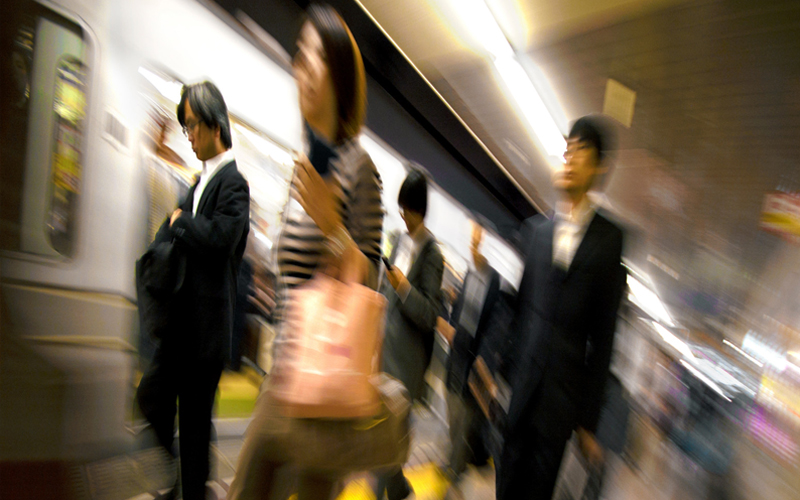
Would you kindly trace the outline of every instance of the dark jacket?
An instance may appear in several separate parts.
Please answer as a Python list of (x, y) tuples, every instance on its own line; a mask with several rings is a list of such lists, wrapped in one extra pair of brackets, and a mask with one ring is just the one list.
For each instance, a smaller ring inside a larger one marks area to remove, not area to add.
[(622, 231), (598, 212), (590, 223), (569, 269), (565, 271), (552, 265), (554, 221), (550, 220), (539, 225), (533, 233), (522, 280), (514, 309), (514, 317), (511, 328), (518, 333), (521, 344), (510, 374), (513, 393), (508, 416), (506, 439), (531, 427), (554, 442), (566, 441), (575, 427), (580, 426), (595, 433), (608, 372), (618, 308), (625, 282), (625, 273), (621, 263), (623, 240)]
[(193, 197), (197, 184), (193, 185), (179, 206), (184, 213), (170, 227), (168, 218), (156, 234), (154, 244), (173, 241), (186, 257), (186, 268), (184, 281), (171, 312), (171, 329), (175, 331), (169, 341), (177, 343), (182, 355), (194, 360), (223, 360), (227, 357), (233, 324), (233, 311), (236, 299), (238, 271), (247, 241), (250, 203), (249, 186), (238, 170), (234, 160), (220, 167), (205, 187), (196, 214), (192, 216)]
[[(383, 370), (401, 381), (409, 391), (411, 398), (421, 399), (424, 393), (425, 384), (424, 375), (430, 362), (434, 344), (434, 331), (440, 308), (440, 291), (443, 273), (443, 257), (433, 236), (429, 234), (429, 238), (413, 262), (407, 276), (411, 289), (405, 301), (401, 301), (393, 289), (385, 292), (389, 301), (387, 309), (386, 327), (382, 353)], [(395, 243), (390, 263), (396, 258), (397, 248)]]
[(447, 376), (447, 387), (451, 392), (465, 396), (469, 396), (470, 391), (466, 382), (471, 368), (483, 339), (491, 312), (499, 295), (500, 276), (493, 268), (489, 267), (488, 272), (488, 282), (476, 330), (473, 337), (461, 324), (461, 318), (467, 298), (467, 284), (475, 271), (470, 271), (465, 277), (461, 292), (454, 306), (450, 323), (454, 326), (456, 330), (448, 359)]

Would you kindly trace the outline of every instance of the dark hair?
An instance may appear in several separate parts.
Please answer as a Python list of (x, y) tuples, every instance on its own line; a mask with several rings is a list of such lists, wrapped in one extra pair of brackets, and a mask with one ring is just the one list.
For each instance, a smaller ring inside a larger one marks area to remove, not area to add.
[(572, 126), (568, 138), (571, 139), (575, 138), (581, 141), (589, 143), (597, 152), (597, 156), (598, 162), (602, 162), (606, 156), (608, 152), (614, 149), (614, 141), (610, 125), (606, 120), (599, 116), (595, 115), (589, 115), (576, 120)]
[(427, 212), (428, 192), (428, 182), (426, 174), (422, 171), (416, 168), (412, 168), (401, 186), (398, 197), (398, 205), (404, 209), (419, 213), (424, 218)]
[(185, 126), (185, 107), (188, 102), (194, 114), (199, 117), (202, 122), (212, 129), (218, 126), (220, 130), (220, 138), (223, 145), (230, 150), (232, 143), (227, 107), (220, 91), (214, 84), (208, 81), (183, 86), (180, 101), (177, 108), (177, 117), (181, 126)]
[(366, 103), (366, 81), (364, 67), (360, 51), (347, 25), (336, 10), (325, 4), (312, 4), (307, 11), (307, 18), (320, 35), (328, 68), (336, 97), (338, 123), (335, 140), (337, 144), (358, 135), (365, 119)]

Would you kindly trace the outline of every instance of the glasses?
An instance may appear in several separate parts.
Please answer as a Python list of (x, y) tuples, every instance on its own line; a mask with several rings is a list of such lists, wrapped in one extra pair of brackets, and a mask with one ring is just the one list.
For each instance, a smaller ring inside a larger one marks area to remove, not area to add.
[(182, 128), (182, 131), (184, 135), (188, 138), (189, 135), (193, 133), (196, 128), (201, 122), (201, 120), (196, 120), (198, 121), (190, 122), (185, 122), (185, 124)]
[(593, 147), (587, 143), (578, 143), (567, 148), (563, 155), (564, 158), (567, 159), (577, 154), (584, 154)]

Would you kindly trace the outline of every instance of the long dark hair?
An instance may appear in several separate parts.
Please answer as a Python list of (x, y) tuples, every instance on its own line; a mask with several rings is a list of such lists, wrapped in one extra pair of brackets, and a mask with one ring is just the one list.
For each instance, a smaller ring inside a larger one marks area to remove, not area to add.
[(358, 135), (365, 119), (366, 105), (366, 83), (364, 67), (360, 51), (351, 32), (342, 18), (336, 10), (325, 4), (312, 4), (307, 11), (307, 19), (320, 35), (337, 102), (338, 127), (336, 133), (336, 144), (341, 143)]

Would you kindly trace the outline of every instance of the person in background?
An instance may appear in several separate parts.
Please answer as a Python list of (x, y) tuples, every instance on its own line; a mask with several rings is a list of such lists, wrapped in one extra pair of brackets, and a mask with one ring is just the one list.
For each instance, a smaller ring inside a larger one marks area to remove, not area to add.
[(554, 173), (554, 186), (560, 195), (555, 218), (537, 226), (531, 236), (522, 280), (513, 310), (512, 330), (517, 332), (525, 345), (520, 345), (511, 377), (512, 394), (504, 434), (503, 447), (497, 475), (497, 499), (504, 500), (524, 498), (551, 500), (566, 442), (576, 430), (581, 451), (593, 465), (603, 463), (603, 452), (595, 437), (609, 367), (618, 308), (625, 283), (625, 273), (621, 263), (623, 234), (619, 227), (597, 211), (587, 196), (589, 189), (599, 187), (608, 170), (607, 153), (610, 140), (604, 123), (597, 117), (584, 117), (575, 122), (568, 137), (564, 166)]
[(485, 418), (470, 391), (467, 380), (485, 331), (490, 314), (499, 294), (500, 276), (490, 265), (480, 250), (484, 229), (479, 223), (472, 222), (471, 252), (473, 265), (465, 276), (461, 292), (455, 303), (449, 324), (440, 320), (438, 329), (445, 337), (450, 345), (447, 369), (447, 402), (451, 450), (446, 475), (451, 482), (448, 498), (463, 498), (457, 483), (469, 462), (481, 465), (489, 458), (482, 439), (481, 431), (485, 423)]
[[(412, 399), (418, 401), (422, 399), (425, 389), (424, 375), (430, 362), (434, 345), (434, 329), (441, 309), (440, 294), (444, 265), (443, 257), (434, 237), (424, 225), (428, 199), (428, 179), (420, 169), (412, 168), (401, 187), (398, 198), (400, 213), (406, 225), (407, 233), (400, 234), (396, 243), (392, 245), (393, 250), (387, 270), (388, 281), (392, 288), (389, 292), (385, 335), (382, 355), (383, 371), (401, 381), (407, 388)], [(404, 476), (401, 467), (378, 476), (375, 496), (380, 500), (385, 493), (388, 500), (398, 500), (408, 497), (412, 492), (410, 485)]]
[[(161, 227), (155, 237), (155, 243), (173, 241), (186, 257), (185, 278), (170, 313), (171, 334), (162, 339), (156, 350), (152, 364), (138, 386), (137, 399), (143, 413), (154, 429), (161, 445), (172, 454), (178, 398), (180, 402), (180, 482), (184, 499), (205, 499), (209, 469), (209, 449), (215, 393), (228, 352), (228, 347), (233, 327), (239, 269), (248, 236), (250, 197), (248, 183), (238, 171), (233, 153), (227, 108), (220, 90), (209, 81), (183, 87), (177, 117), (198, 159), (203, 162), (203, 171), (185, 198)], [(174, 488), (164, 497), (178, 498)]]
[[(286, 215), (277, 247), (278, 289), (273, 318), (277, 332), (275, 356), (279, 358), (290, 291), (310, 280), (317, 269), (330, 262), (355, 261), (366, 269), (368, 287), (377, 288), (383, 220), (381, 197), (382, 185), (377, 169), (357, 138), (365, 119), (366, 101), (366, 84), (364, 68), (359, 49), (343, 18), (329, 5), (315, 4), (308, 8), (297, 42), (297, 51), (292, 65), (298, 88), (300, 109), (305, 122), (308, 151), (321, 144), (328, 152), (324, 161), (314, 163), (304, 154), (297, 160)], [(262, 390), (246, 434), (235, 477), (228, 493), (228, 500), (267, 498), (277, 479), (277, 470), (293, 464), (275, 443), (274, 430), (291, 428), (290, 419), (282, 417), (268, 390)], [(298, 470), (297, 500), (318, 500), (330, 498), (339, 480), (352, 471), (341, 466), (323, 470)]]

